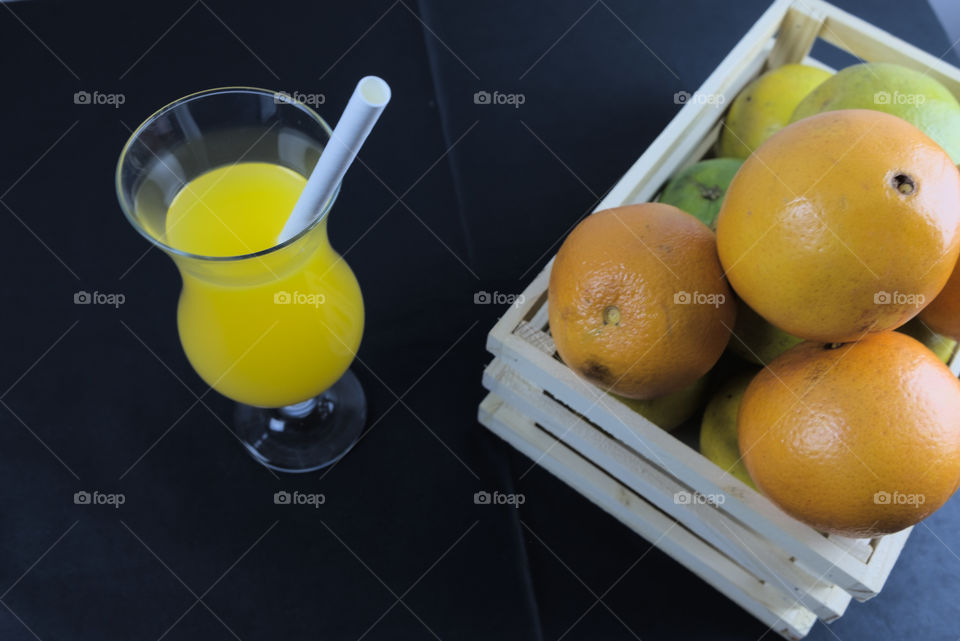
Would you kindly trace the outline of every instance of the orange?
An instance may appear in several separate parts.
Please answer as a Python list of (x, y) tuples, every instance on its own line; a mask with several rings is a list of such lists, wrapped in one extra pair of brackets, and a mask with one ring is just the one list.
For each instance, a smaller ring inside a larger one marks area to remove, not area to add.
[(896, 116), (869, 110), (842, 110), (815, 115), (788, 126), (772, 136), (749, 157), (729, 187), (717, 221), (718, 252), (731, 286), (754, 311), (789, 334), (822, 342), (844, 342), (857, 339), (866, 333), (893, 329), (909, 320), (937, 295), (951, 273), (960, 251), (960, 173), (944, 151), (917, 128)]
[(571, 369), (610, 392), (630, 398), (651, 399), (683, 389), (705, 374), (717, 362), (729, 339), (736, 308), (718, 260), (714, 233), (695, 217), (667, 204), (649, 203), (600, 211), (586, 218), (568, 235), (557, 255), (551, 271), (549, 287), (549, 325), (561, 358)]
[(960, 341), (960, 263), (958, 263), (944, 287), (933, 301), (928, 304), (920, 313), (919, 319), (933, 331)]
[(839, 346), (805, 342), (785, 352), (754, 378), (746, 392), (738, 414), (739, 446), (750, 475), (760, 490), (787, 513), (819, 530), (854, 537), (869, 537), (894, 532), (915, 524), (935, 511), (951, 496), (960, 481), (960, 383), (937, 357), (919, 342), (899, 332), (872, 333), (860, 341)]

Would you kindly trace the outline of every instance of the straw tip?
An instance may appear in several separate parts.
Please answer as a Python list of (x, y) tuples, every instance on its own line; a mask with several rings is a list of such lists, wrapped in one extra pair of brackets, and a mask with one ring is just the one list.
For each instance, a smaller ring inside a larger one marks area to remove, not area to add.
[(359, 81), (358, 86), (358, 90), (361, 97), (372, 106), (381, 107), (386, 105), (389, 101), (391, 97), (391, 89), (387, 82), (377, 76), (366, 76)]

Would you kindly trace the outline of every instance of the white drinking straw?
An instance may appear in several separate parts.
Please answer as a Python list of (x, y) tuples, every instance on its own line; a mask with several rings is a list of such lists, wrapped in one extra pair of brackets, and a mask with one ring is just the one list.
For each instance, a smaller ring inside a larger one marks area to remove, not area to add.
[(314, 168), (302, 193), (278, 238), (278, 244), (288, 240), (304, 229), (328, 201), (354, 160), (357, 154), (391, 97), (390, 86), (382, 79), (375, 76), (366, 76), (359, 81), (344, 111), (336, 125)]

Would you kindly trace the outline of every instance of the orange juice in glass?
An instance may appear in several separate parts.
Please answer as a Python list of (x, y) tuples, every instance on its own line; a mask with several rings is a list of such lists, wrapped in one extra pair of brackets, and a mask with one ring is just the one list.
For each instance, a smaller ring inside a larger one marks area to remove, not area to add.
[(364, 392), (349, 369), (363, 332), (364, 310), (360, 288), (349, 266), (328, 242), (327, 221), (336, 191), (313, 219), (285, 243), (276, 241), (329, 137), (330, 128), (315, 112), (285, 95), (253, 88), (227, 88), (192, 94), (162, 109), (137, 128), (122, 152), (117, 172), (117, 187), (122, 209), (135, 228), (174, 260), (184, 281), (176, 314), (180, 338), (189, 362), (208, 385), (239, 403), (234, 421), (237, 435), (258, 462), (281, 471), (311, 471), (336, 462), (356, 442), (366, 420)]

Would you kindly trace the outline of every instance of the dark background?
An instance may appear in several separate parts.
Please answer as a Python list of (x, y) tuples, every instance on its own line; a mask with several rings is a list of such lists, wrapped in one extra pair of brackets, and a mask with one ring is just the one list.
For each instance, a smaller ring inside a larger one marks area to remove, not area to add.
[[(200, 639), (756, 639), (776, 636), (721, 595), (476, 424), (485, 336), (503, 308), (473, 303), (476, 291), (518, 293), (545, 263), (567, 230), (609, 189), (680, 108), (672, 99), (678, 90), (694, 91), (765, 9), (767, 1), (442, 2), (438, 0), (247, 3), (201, 0), (191, 2), (28, 2), (0, 5), (0, 69), (4, 89), (0, 162), (0, 234), (4, 274), (0, 430), (0, 640)], [(355, 370), (370, 397), (370, 429), (352, 453), (328, 472), (276, 477), (250, 459), (229, 431), (232, 404), (204, 386), (183, 357), (174, 326), (179, 277), (171, 261), (140, 238), (123, 219), (113, 192), (113, 167), (130, 130), (159, 106), (195, 90), (238, 83), (327, 96), (320, 113), (335, 121), (359, 76), (381, 74), (393, 86), (393, 100), (360, 156), (366, 165), (351, 170), (332, 216), (331, 236), (362, 282), (368, 308), (367, 330)], [(960, 638), (959, 500), (954, 500), (916, 529), (881, 595), (829, 626), (816, 625), (811, 639), (946, 639)], [(954, 64), (944, 31), (925, 2), (842, 0), (838, 5)], [(325, 494), (322, 508), (273, 504), (273, 493), (281, 489)], [(121, 308), (73, 305), (73, 293), (82, 290), (125, 294)], [(524, 493), (523, 508), (473, 504), (478, 490)], [(525, 94), (521, 108), (473, 104), (477, 90)], [(124, 494), (121, 508), (73, 504), (78, 490)], [(124, 94), (122, 107), (73, 104), (79, 90)], [(827, 51), (835, 65), (850, 62)]]

